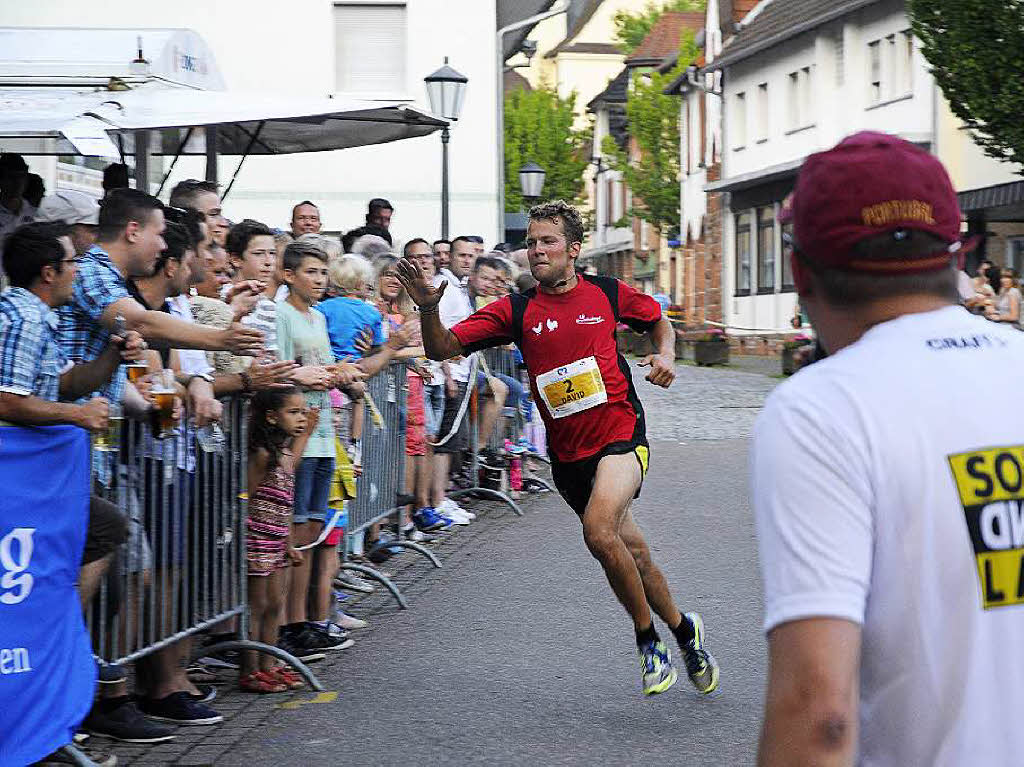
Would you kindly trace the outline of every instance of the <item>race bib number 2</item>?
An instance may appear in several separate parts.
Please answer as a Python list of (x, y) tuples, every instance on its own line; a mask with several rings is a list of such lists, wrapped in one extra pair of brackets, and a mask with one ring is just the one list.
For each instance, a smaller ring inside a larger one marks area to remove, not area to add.
[(602, 376), (595, 357), (591, 356), (539, 375), (536, 380), (537, 388), (551, 416), (556, 419), (562, 418), (588, 409), (607, 402), (607, 395)]

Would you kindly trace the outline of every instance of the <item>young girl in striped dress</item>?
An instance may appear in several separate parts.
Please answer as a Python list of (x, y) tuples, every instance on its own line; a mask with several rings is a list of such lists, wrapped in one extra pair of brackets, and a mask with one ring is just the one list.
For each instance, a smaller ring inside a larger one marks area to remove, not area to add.
[[(318, 410), (308, 409), (302, 392), (296, 387), (260, 391), (251, 400), (248, 463), (248, 487), (249, 501), (246, 542), (251, 637), (268, 645), (277, 645), (286, 585), (285, 566), (302, 562), (302, 554), (291, 545), (291, 525), (293, 512), (295, 467), (318, 420)], [(269, 655), (245, 651), (239, 683), (242, 690), (259, 693), (274, 693), (302, 687), (299, 675)]]

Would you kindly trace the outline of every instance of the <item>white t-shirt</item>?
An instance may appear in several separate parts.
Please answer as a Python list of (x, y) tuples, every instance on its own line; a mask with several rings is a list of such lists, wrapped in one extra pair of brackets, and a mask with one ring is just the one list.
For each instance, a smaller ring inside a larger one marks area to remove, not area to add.
[(842, 617), (862, 626), (860, 765), (875, 767), (937, 767), (970, 764), (1007, 765), (1024, 763), (1024, 582), (1024, 417), (1015, 397), (1024, 376), (1024, 334), (972, 315), (958, 306), (904, 316), (871, 328), (858, 342), (795, 375), (770, 395), (753, 436), (751, 488), (758, 532), (765, 600), (765, 631), (788, 621), (813, 617)]
[[(437, 285), (446, 280), (449, 283), (439, 303), (439, 318), (443, 326), (449, 329), (456, 324), (472, 314), (474, 310), (466, 288), (454, 274), (446, 269), (442, 269), (439, 274), (440, 279), (435, 280)], [(469, 356), (458, 362), (449, 362), (449, 368), (452, 378), (459, 382), (468, 382), (470, 366)]]

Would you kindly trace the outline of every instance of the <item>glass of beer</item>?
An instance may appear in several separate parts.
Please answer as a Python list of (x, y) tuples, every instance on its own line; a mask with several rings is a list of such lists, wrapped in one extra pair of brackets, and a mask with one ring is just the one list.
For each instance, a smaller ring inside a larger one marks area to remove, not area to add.
[(96, 432), (94, 436), (94, 449), (100, 452), (116, 452), (120, 449), (123, 414), (119, 405), (110, 402), (108, 413), (108, 426), (104, 431)]
[(134, 362), (130, 363), (125, 363), (124, 365), (127, 377), (132, 384), (136, 384), (140, 379), (148, 373), (148, 365), (144, 362)]
[(155, 435), (157, 439), (163, 439), (175, 436), (177, 423), (174, 417), (174, 401), (176, 394), (174, 372), (168, 368), (155, 375), (154, 385), (150, 392), (157, 417), (159, 432)]

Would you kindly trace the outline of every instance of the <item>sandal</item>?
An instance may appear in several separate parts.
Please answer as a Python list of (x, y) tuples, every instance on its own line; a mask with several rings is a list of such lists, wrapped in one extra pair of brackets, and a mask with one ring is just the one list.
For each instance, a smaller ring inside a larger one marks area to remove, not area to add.
[(303, 688), (305, 684), (301, 676), (291, 668), (286, 666), (280, 666), (265, 672), (287, 686), (291, 690)]
[(239, 686), (242, 691), (263, 694), (287, 692), (289, 687), (275, 675), (270, 672), (264, 671), (256, 671), (239, 677)]

